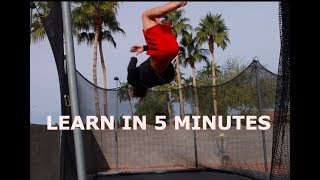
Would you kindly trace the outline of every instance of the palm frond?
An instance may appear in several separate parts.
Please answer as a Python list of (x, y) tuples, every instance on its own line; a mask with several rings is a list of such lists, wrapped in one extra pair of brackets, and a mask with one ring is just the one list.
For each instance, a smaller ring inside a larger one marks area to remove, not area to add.
[(46, 32), (41, 22), (39, 21), (34, 21), (32, 24), (31, 35), (31, 39), (33, 43), (37, 43), (43, 40), (46, 36)]
[(116, 48), (117, 44), (114, 39), (111, 33), (109, 32), (111, 31), (103, 31), (102, 35), (103, 33), (103, 40), (106, 40), (111, 43), (114, 47), (115, 48)]
[(195, 29), (197, 40), (199, 46), (203, 44), (204, 43), (209, 41), (209, 37), (212, 36), (213, 38), (214, 43), (219, 47), (220, 47), (224, 50), (230, 42), (228, 34), (229, 29), (226, 26), (223, 19), (221, 14), (217, 14), (213, 15), (210, 11), (209, 13), (207, 13), (205, 17), (200, 19), (200, 21), (198, 25)]
[(89, 45), (93, 42), (92, 34), (97, 30), (101, 31), (99, 35), (99, 40), (104, 41), (110, 42), (116, 48), (116, 43), (112, 36), (113, 33), (121, 33), (125, 36), (125, 31), (121, 28), (119, 23), (116, 17), (117, 10), (119, 6), (119, 2), (115, 1), (107, 1), (109, 2), (101, 1), (93, 1), (91, 2), (76, 2), (77, 6), (72, 11), (74, 19), (73, 21), (74, 27), (76, 30), (87, 32), (90, 38), (87, 38)]

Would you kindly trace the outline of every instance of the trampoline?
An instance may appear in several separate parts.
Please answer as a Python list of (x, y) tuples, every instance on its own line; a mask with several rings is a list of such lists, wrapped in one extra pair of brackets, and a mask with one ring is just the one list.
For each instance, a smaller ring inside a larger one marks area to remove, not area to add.
[(155, 171), (133, 172), (106, 173), (105, 172), (99, 173), (94, 177), (93, 176), (92, 180), (165, 180), (175, 180), (179, 179), (184, 180), (194, 180), (192, 179), (202, 180), (252, 180), (252, 178), (244, 177), (244, 176), (233, 173), (226, 171), (221, 170), (205, 169), (189, 169), (187, 170), (175, 170)]

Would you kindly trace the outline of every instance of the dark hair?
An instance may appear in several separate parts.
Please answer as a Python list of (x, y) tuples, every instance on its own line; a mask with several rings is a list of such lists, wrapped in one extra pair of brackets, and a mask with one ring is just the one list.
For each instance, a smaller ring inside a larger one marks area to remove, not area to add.
[(138, 97), (143, 98), (145, 97), (147, 93), (147, 89), (145, 88), (137, 88), (133, 86), (130, 86), (130, 92), (132, 97)]

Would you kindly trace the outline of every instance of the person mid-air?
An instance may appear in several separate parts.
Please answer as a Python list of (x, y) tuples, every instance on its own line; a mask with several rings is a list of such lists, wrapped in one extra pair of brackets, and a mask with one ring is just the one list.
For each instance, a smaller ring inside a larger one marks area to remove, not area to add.
[[(129, 84), (131, 85), (130, 90), (132, 97), (138, 97), (142, 98), (146, 96), (148, 89), (155, 86), (170, 83), (174, 78), (175, 74), (175, 70), (171, 62), (176, 56), (179, 52), (179, 47), (177, 41), (175, 37), (172, 33), (170, 23), (168, 22), (162, 23), (159, 18), (163, 17), (170, 12), (175, 10), (186, 5), (187, 3), (185, 0), (180, 2), (170, 2), (165, 4), (161, 6), (155, 7), (147, 10), (142, 13), (143, 31), (144, 36), (146, 41), (146, 45), (136, 45), (131, 47), (130, 51), (136, 53), (133, 57), (130, 58), (130, 61), (127, 69), (128, 73), (127, 79)], [(149, 58), (137, 67), (137, 62), (138, 60), (136, 56), (137, 55), (143, 52), (144, 50), (149, 57)]]

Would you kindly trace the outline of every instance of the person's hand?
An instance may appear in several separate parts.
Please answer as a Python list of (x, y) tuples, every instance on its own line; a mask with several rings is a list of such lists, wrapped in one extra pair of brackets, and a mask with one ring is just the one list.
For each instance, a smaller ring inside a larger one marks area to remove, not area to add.
[(182, 1), (182, 6), (180, 7), (183, 7), (187, 5), (187, 1)]
[(132, 52), (136, 53), (136, 55), (137, 55), (143, 52), (143, 45), (134, 45), (136, 46), (132, 46), (130, 50)]

